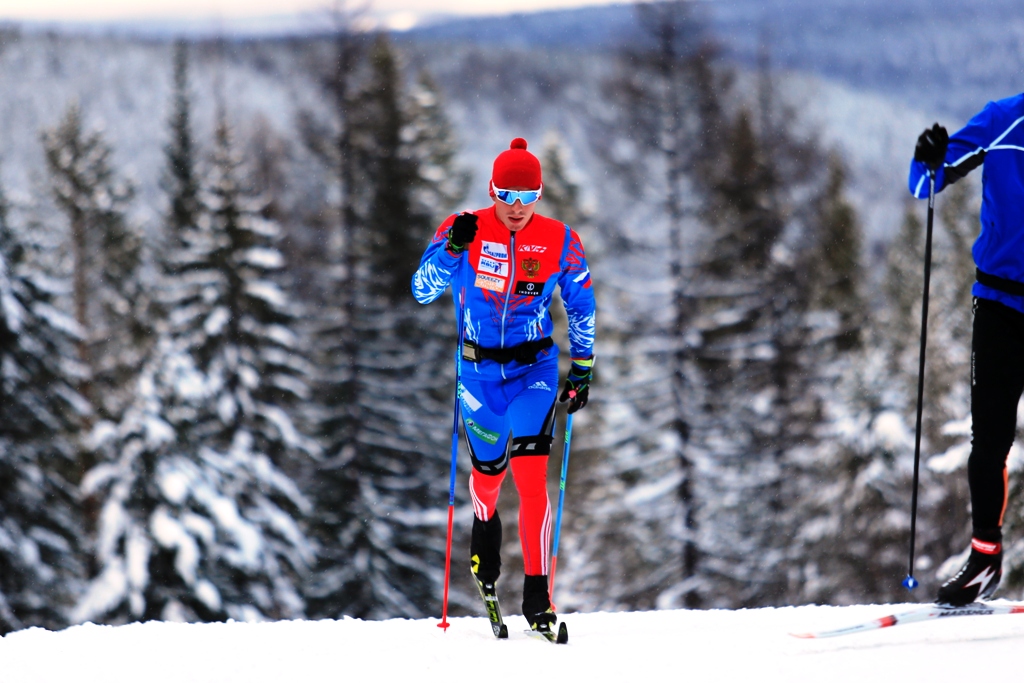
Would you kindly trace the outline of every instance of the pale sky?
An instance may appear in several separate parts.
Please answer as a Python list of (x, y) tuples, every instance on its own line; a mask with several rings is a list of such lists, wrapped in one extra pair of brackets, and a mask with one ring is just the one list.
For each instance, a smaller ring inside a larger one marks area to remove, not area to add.
[[(331, 0), (0, 0), (0, 19), (56, 21), (97, 21), (151, 19), (224, 19), (311, 12), (333, 5)], [(415, 17), (437, 13), (464, 14), (496, 14), (608, 4), (629, 0), (372, 0), (369, 4), (373, 14), (380, 16), (389, 16), (400, 22), (401, 16), (413, 22)], [(354, 6), (360, 3), (349, 0), (348, 6)]]

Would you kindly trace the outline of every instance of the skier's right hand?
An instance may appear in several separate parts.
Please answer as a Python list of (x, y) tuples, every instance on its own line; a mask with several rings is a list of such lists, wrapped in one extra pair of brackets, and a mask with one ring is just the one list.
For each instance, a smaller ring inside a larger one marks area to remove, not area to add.
[(477, 230), (477, 216), (470, 213), (463, 213), (457, 215), (448, 233), (448, 247), (451, 252), (458, 254), (465, 250), (466, 246), (474, 241)]
[(582, 365), (573, 360), (570, 368), (563, 391), (559, 398), (559, 402), (569, 401), (567, 413), (571, 414), (587, 405), (589, 398), (589, 386), (593, 379), (592, 365), (593, 357), (581, 361)]
[(943, 165), (949, 141), (949, 136), (945, 128), (936, 123), (931, 128), (926, 130), (919, 136), (914, 153), (914, 159), (927, 165), (930, 169), (935, 170)]

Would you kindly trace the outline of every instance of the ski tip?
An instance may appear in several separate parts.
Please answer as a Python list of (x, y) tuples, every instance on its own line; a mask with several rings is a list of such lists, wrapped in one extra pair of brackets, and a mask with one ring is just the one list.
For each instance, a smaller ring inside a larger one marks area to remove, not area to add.
[(497, 636), (498, 639), (508, 639), (509, 635), (507, 625), (502, 624), (499, 629)]
[(812, 633), (789, 633), (790, 636), (801, 639), (813, 639), (817, 637)]
[(566, 624), (563, 621), (559, 626), (556, 642), (558, 644), (568, 644), (568, 633)]

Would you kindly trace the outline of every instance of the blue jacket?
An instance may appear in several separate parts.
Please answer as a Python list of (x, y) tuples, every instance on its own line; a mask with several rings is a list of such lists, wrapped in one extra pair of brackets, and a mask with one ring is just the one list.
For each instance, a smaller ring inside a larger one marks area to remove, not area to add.
[[(973, 247), (972, 253), (977, 267), (985, 273), (1018, 282), (1024, 283), (1024, 94), (989, 103), (960, 130), (951, 136), (944, 165), (936, 171), (936, 192), (953, 183), (983, 163), (983, 195), (981, 213), (981, 231)], [(1024, 297), (1012, 295), (975, 282), (972, 292), (975, 296), (997, 301), (1024, 313)], [(912, 161), (908, 186), (916, 198), (928, 198), (928, 168), (922, 162)]]
[[(567, 315), (571, 358), (589, 358), (593, 354), (596, 314), (591, 278), (580, 237), (562, 222), (536, 214), (526, 226), (514, 234), (499, 222), (493, 206), (473, 212), (478, 218), (476, 238), (463, 253), (456, 255), (447, 249), (447, 236), (455, 216), (451, 216), (438, 228), (412, 279), (412, 290), (417, 301), (424, 304), (435, 301), (451, 283), (457, 304), (459, 293), (465, 291), (464, 333), (466, 338), (485, 348), (506, 348), (551, 336), (553, 326), (549, 308), (556, 285), (560, 288)], [(477, 374), (482, 379), (503, 378), (519, 369), (515, 361), (505, 365), (486, 360), (479, 363), (463, 363), (463, 371)], [(555, 349), (541, 353), (538, 358), (558, 356)]]

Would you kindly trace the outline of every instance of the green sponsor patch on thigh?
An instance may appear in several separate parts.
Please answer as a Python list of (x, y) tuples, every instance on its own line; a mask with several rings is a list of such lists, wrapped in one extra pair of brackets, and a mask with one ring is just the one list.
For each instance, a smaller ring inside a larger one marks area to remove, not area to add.
[(472, 420), (466, 420), (466, 425), (469, 430), (479, 438), (491, 445), (496, 444), (499, 438), (499, 433), (485, 429)]

